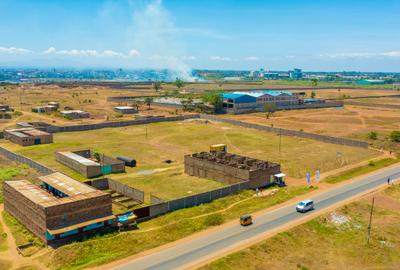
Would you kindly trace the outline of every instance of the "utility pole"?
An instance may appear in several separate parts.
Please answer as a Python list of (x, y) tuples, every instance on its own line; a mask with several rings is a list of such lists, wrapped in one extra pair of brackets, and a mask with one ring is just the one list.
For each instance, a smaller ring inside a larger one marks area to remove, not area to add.
[(369, 222), (368, 229), (367, 244), (369, 244), (369, 242), (371, 234), (371, 227), (372, 217), (374, 205), (374, 196), (372, 199), (372, 203), (371, 208)]
[(145, 134), (146, 140), (148, 136), (147, 127), (147, 126), (145, 126)]

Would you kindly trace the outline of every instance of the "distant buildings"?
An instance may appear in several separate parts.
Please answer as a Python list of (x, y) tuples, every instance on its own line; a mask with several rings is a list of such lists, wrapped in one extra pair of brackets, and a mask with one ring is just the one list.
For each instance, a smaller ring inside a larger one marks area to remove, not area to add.
[(53, 135), (50, 133), (40, 130), (33, 128), (21, 128), (17, 129), (9, 129), (4, 131), (4, 138), (22, 146), (27, 146), (52, 143), (53, 141)]

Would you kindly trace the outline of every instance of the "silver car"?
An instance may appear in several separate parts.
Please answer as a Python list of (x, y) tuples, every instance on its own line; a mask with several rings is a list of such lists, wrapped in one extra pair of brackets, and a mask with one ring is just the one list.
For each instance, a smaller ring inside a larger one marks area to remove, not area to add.
[(299, 212), (303, 213), (314, 209), (314, 203), (313, 201), (308, 199), (308, 200), (301, 201), (296, 207), (296, 211)]

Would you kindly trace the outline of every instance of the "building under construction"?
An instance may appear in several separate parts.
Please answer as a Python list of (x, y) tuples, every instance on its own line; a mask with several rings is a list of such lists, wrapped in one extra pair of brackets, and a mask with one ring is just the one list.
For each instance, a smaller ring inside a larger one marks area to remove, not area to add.
[(71, 152), (56, 152), (55, 157), (57, 161), (74, 170), (86, 177), (89, 178), (95, 177), (112, 173), (116, 173), (125, 172), (125, 161), (118, 160), (102, 154), (95, 154), (87, 149), (83, 150)]
[(202, 152), (184, 156), (185, 167), (185, 173), (192, 176), (206, 178), (220, 182), (230, 184), (247, 181), (250, 181), (250, 188), (259, 188), (274, 183), (275, 179), (274, 175), (280, 173), (281, 168), (279, 164), (247, 157), (224, 152)]
[(53, 135), (50, 133), (40, 130), (33, 128), (20, 128), (18, 129), (13, 129), (5, 130), (4, 133), (4, 138), (22, 146), (28, 146), (40, 144), (45, 144), (52, 143), (53, 141)]
[(55, 173), (45, 176), (39, 177), (41, 182), (40, 186), (31, 183), (25, 180), (11, 181), (7, 181), (3, 183), (4, 193), (4, 208), (24, 225), (28, 229), (46, 243), (51, 244), (70, 240), (80, 236), (110, 229), (112, 228), (115, 217), (112, 213), (112, 202), (111, 195), (98, 190), (87, 185), (79, 182), (60, 173)]

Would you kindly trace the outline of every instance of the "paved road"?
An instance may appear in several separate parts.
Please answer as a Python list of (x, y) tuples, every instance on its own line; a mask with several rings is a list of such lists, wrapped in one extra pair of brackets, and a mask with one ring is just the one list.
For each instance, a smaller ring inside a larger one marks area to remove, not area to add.
[[(256, 236), (278, 228), (286, 223), (295, 221), (311, 213), (300, 214), (295, 211), (295, 203), (266, 213), (255, 220), (253, 225), (246, 227), (234, 224), (229, 227), (224, 227), (202, 237), (189, 240), (163, 250), (131, 261), (124, 265), (119, 266), (114, 270), (137, 270), (141, 269), (158, 270), (168, 270), (176, 269), (202, 259), (223, 249), (229, 247)], [(315, 211), (321, 211), (328, 207), (332, 206), (339, 202), (375, 188), (386, 183), (389, 176), (394, 180), (399, 180), (400, 176), (400, 168), (391, 168), (384, 171), (364, 178), (359, 181), (347, 184), (316, 195), (310, 198), (315, 202)]]

